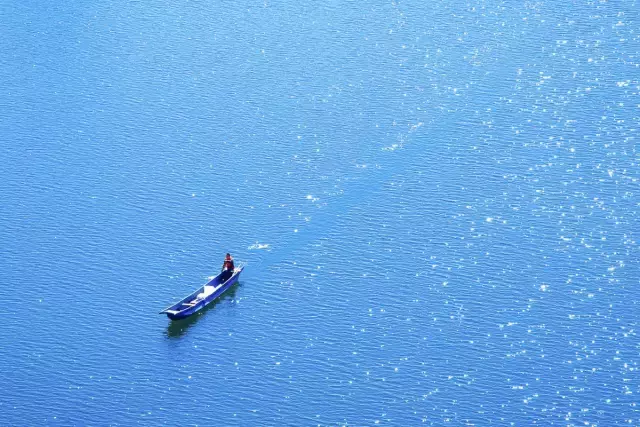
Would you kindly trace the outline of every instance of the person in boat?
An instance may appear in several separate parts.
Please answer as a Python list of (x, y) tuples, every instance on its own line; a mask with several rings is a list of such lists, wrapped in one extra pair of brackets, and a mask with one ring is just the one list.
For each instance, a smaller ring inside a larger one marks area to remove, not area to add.
[(227, 281), (233, 274), (235, 268), (233, 259), (229, 253), (227, 253), (222, 266), (222, 270), (221, 283), (223, 283)]

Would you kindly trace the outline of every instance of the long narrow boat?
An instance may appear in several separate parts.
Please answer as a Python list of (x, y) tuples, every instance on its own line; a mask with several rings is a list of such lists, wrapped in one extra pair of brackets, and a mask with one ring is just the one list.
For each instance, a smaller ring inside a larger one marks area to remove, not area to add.
[(165, 313), (170, 319), (175, 320), (187, 317), (197, 312), (215, 300), (237, 282), (240, 274), (243, 270), (245, 266), (240, 266), (235, 268), (232, 276), (223, 283), (221, 283), (222, 272), (197, 290), (183, 299), (160, 312), (160, 314)]

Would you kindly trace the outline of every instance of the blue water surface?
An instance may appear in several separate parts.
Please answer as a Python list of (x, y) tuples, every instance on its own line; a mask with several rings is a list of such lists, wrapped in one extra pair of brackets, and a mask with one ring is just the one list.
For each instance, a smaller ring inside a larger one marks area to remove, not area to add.
[[(39, 2), (27, 0), (0, 4), (0, 258), (2, 341), (0, 348), (0, 425), (445, 425), (640, 425), (639, 250), (640, 4), (636, 1), (390, 1), (386, 2), (176, 1)], [(239, 283), (207, 310), (185, 321), (173, 322), (156, 313), (215, 276), (227, 250), (247, 265)]]

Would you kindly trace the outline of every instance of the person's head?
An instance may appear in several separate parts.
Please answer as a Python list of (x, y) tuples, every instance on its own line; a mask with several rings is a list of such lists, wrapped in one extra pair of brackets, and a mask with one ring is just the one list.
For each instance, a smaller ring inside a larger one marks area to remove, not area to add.
[(230, 259), (231, 257), (230, 253), (227, 253), (226, 255), (226, 259)]

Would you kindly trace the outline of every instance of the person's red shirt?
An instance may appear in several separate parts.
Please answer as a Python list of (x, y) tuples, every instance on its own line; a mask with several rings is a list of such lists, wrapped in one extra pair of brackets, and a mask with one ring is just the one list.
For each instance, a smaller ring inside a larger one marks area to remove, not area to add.
[(234, 263), (233, 258), (229, 255), (228, 254), (224, 261), (223, 265), (223, 269), (225, 270), (229, 270), (233, 271), (234, 269)]

